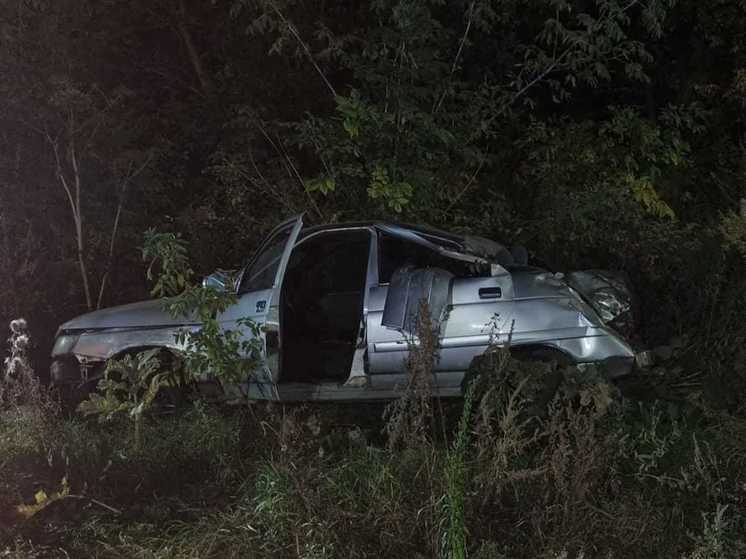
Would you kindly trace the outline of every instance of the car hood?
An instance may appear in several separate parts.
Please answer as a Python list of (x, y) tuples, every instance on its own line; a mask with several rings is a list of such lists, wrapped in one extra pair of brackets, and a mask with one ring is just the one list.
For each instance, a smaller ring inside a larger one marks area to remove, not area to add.
[(177, 326), (196, 323), (197, 321), (194, 316), (180, 317), (175, 318), (163, 309), (162, 300), (148, 300), (99, 310), (79, 316), (63, 324), (59, 330), (93, 330), (113, 328), (131, 328), (135, 327), (154, 328), (165, 326)]

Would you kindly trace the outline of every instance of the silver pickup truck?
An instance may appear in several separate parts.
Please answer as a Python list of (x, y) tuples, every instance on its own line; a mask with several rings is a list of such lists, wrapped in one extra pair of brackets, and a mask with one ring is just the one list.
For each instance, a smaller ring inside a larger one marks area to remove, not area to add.
[[(636, 362), (636, 354), (615, 323), (629, 322), (632, 300), (624, 284), (601, 272), (555, 274), (525, 264), (525, 251), (510, 251), (494, 241), (425, 228), (380, 222), (352, 223), (304, 227), (301, 215), (279, 225), (268, 236), (250, 261), (225, 288), (237, 290), (238, 302), (218, 317), (223, 329), (237, 329), (237, 320), (247, 317), (259, 325), (263, 348), (262, 365), (243, 384), (228, 387), (248, 397), (289, 401), (383, 399), (394, 398), (407, 379), (406, 360), (411, 344), (416, 343), (415, 320), (420, 300), (426, 300), (440, 339), (434, 372), (440, 396), (459, 396), (465, 370), (491, 343), (506, 344), (528, 355), (548, 352), (571, 363), (605, 363), (608, 376), (626, 375)], [(100, 310), (70, 320), (60, 327), (53, 349), (52, 381), (58, 384), (94, 381), (108, 359), (154, 347), (177, 353), (183, 349), (176, 340), (176, 331), (201, 327), (194, 319), (170, 317), (156, 299)], [(224, 281), (224, 276), (206, 277), (207, 284)]]

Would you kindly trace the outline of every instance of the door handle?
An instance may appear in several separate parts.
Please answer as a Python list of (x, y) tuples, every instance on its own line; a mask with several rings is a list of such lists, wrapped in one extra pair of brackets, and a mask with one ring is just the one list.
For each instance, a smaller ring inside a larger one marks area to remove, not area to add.
[(488, 288), (481, 288), (478, 290), (479, 298), (482, 299), (494, 299), (501, 298), (502, 292), (500, 287), (490, 287)]

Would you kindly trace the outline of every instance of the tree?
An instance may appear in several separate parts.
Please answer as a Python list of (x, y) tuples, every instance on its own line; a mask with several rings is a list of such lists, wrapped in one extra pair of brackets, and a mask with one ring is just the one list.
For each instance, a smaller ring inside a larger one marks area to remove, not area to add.
[[(112, 257), (127, 185), (144, 171), (152, 157), (147, 151), (132, 150), (126, 144), (131, 135), (123, 132), (126, 104), (131, 92), (122, 87), (107, 89), (95, 82), (84, 83), (75, 77), (86, 73), (86, 61), (76, 44), (77, 26), (85, 28), (93, 9), (86, 5), (78, 6), (82, 10), (69, 12), (65, 6), (41, 2), (33, 5), (18, 4), (17, 9), (18, 24), (13, 29), (6, 28), (13, 42), (0, 62), (5, 72), (20, 79), (4, 85), (3, 120), (15, 124), (11, 129), (17, 134), (24, 128), (36, 135), (49, 152), (47, 157), (37, 151), (41, 170), (48, 161), (48, 175), (64, 195), (72, 225), (76, 259), (86, 307), (92, 309), (101, 305), (109, 270), (103, 271), (96, 296), (88, 264), (93, 258), (86, 244), (91, 236), (87, 230), (86, 205), (99, 196), (118, 199), (111, 229), (109, 264)], [(103, 187), (112, 182), (117, 184), (116, 193), (107, 193)], [(22, 142), (33, 139), (26, 136), (17, 138)], [(123, 170), (115, 168), (122, 165), (122, 159), (127, 159)], [(40, 150), (40, 144), (33, 144), (33, 149)], [(39, 34), (45, 34), (44, 41), (39, 40)], [(40, 11), (46, 19), (38, 20)]]

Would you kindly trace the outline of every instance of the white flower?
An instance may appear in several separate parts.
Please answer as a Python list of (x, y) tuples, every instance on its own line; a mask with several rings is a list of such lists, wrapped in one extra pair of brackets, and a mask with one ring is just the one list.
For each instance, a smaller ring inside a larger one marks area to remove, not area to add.
[(16, 350), (22, 351), (29, 347), (29, 337), (25, 334), (19, 334), (13, 341), (13, 345)]
[(6, 360), (6, 367), (8, 376), (15, 376), (23, 370), (24, 364), (22, 360), (18, 357), (13, 357)]
[(26, 320), (22, 318), (19, 318), (11, 321), (10, 326), (11, 331), (15, 334), (20, 334), (24, 332), (27, 328), (27, 324)]

